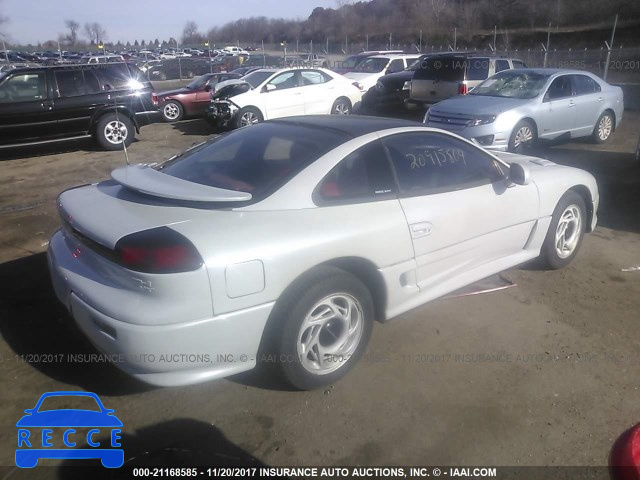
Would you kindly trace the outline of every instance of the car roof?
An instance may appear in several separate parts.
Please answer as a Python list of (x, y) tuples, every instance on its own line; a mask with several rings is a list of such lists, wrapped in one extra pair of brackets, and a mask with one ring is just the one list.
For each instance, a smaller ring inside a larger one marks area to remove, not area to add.
[(295, 126), (305, 126), (313, 128), (325, 128), (340, 132), (354, 138), (370, 133), (394, 128), (424, 126), (424, 124), (408, 120), (381, 117), (350, 115), (307, 115), (301, 116), (285, 117), (268, 121), (271, 123), (276, 123)]
[(375, 58), (388, 59), (392, 60), (396, 59), (400, 59), (408, 57), (419, 57), (422, 55), (419, 53), (414, 53), (416, 54), (410, 53), (403, 53), (401, 54), (387, 54), (373, 55), (368, 57), (368, 59)]

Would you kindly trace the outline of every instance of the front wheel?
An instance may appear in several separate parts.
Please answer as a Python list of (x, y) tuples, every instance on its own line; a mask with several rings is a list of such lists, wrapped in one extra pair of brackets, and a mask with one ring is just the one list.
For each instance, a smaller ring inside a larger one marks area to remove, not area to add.
[(245, 107), (238, 111), (236, 116), (235, 123), (236, 128), (252, 125), (262, 122), (263, 118), (261, 112), (257, 108), (253, 107)]
[(348, 99), (342, 98), (338, 98), (334, 103), (331, 110), (331, 114), (336, 114), (347, 115), (352, 113), (352, 109), (351, 104)]
[(311, 273), (284, 299), (285, 307), (278, 310), (284, 315), (276, 350), (277, 363), (285, 380), (294, 387), (303, 390), (319, 388), (335, 382), (347, 374), (363, 354), (372, 332), (374, 311), (370, 292), (356, 277), (340, 269), (332, 267), (322, 267)]
[(599, 144), (606, 142), (610, 137), (613, 131), (613, 127), (614, 123), (613, 115), (609, 112), (603, 112), (599, 118), (592, 134), (592, 139), (594, 143)]
[(515, 153), (522, 153), (533, 148), (537, 139), (537, 136), (535, 128), (532, 123), (526, 120), (521, 120), (513, 130), (508, 143), (508, 151)]
[(553, 213), (552, 220), (542, 248), (540, 258), (546, 267), (553, 269), (559, 269), (568, 265), (575, 257), (581, 245), (586, 228), (585, 204), (583, 198), (574, 191), (568, 191), (561, 198)]
[(123, 146), (128, 146), (133, 142), (135, 135), (134, 125), (127, 115), (123, 113), (119, 114), (109, 113), (102, 116), (99, 120), (96, 127), (95, 136), (98, 143), (107, 150), (122, 150)]
[(162, 115), (164, 120), (169, 123), (178, 121), (182, 119), (184, 115), (184, 110), (181, 104), (175, 101), (169, 101), (163, 106), (162, 111)]

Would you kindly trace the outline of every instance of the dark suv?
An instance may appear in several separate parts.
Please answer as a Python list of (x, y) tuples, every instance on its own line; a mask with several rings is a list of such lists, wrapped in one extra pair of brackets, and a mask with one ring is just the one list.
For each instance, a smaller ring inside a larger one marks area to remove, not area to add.
[(124, 63), (99, 65), (72, 65), (32, 68), (18, 68), (0, 75), (0, 149), (28, 145), (93, 136), (102, 147), (108, 150), (117, 150), (131, 143), (141, 126), (148, 124), (159, 114), (156, 97), (152, 92), (151, 84), (137, 67)]

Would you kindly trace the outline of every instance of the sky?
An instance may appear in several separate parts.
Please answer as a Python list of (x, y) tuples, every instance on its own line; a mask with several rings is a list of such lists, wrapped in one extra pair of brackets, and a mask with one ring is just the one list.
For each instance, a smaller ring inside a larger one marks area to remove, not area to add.
[(72, 19), (83, 25), (87, 22), (98, 21), (107, 29), (107, 41), (133, 41), (143, 39), (147, 42), (156, 39), (180, 38), (185, 23), (190, 20), (195, 21), (201, 31), (206, 32), (209, 28), (245, 17), (257, 16), (293, 18), (307, 18), (315, 7), (336, 8), (337, 0), (244, 0), (240, 1), (222, 0), (77, 0), (0, 0), (0, 16), (8, 17), (9, 21), (0, 26), (0, 32), (4, 33), (12, 43), (31, 44), (57, 39), (59, 33), (65, 32), (64, 20)]

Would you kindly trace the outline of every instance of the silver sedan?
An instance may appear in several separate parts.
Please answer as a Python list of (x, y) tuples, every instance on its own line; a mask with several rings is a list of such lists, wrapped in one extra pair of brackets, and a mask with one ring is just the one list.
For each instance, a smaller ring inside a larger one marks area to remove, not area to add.
[(624, 107), (622, 89), (611, 85), (591, 73), (582, 71), (550, 69), (517, 69), (500, 72), (474, 88), (468, 95), (451, 98), (436, 104), (427, 111), (423, 121), (429, 126), (445, 129), (456, 133), (486, 148), (515, 152), (520, 152), (533, 146), (538, 139), (578, 138), (591, 136), (594, 142), (601, 143), (607, 141), (622, 119)]

